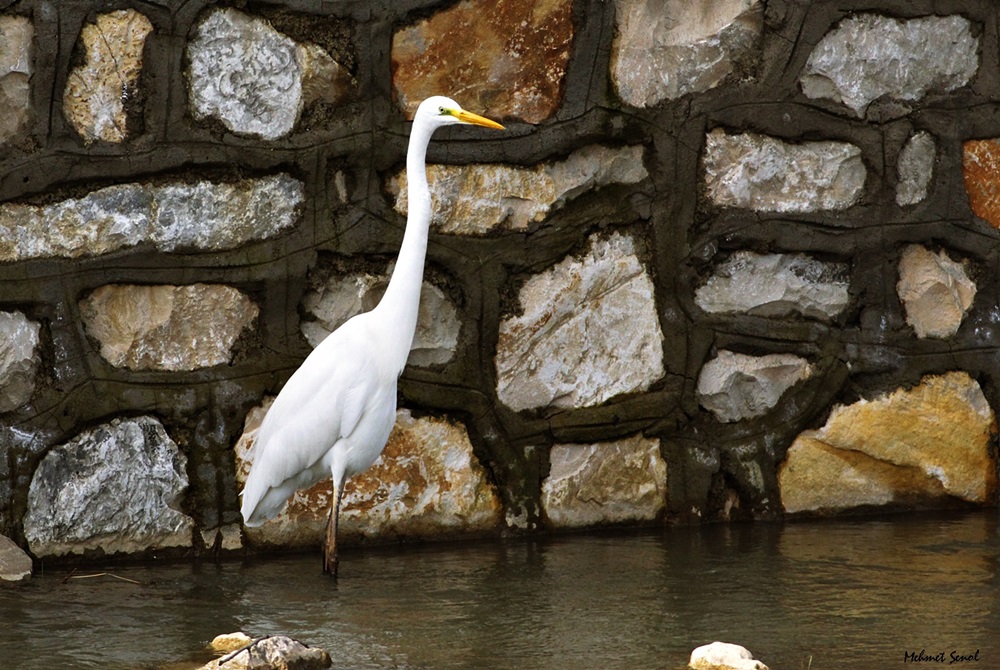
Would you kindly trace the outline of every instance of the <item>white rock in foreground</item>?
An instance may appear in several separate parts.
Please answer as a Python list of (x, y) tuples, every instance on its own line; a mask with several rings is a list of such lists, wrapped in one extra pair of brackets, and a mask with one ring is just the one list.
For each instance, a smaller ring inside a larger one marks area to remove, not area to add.
[(49, 257), (73, 258), (99, 255), (147, 243), (162, 251), (214, 251), (231, 249), (251, 241), (269, 238), (294, 225), (304, 198), (303, 184), (285, 173), (230, 183), (199, 182), (166, 184), (157, 186), (137, 183), (111, 186), (94, 191), (82, 197), (68, 199), (48, 205), (0, 203), (0, 262)]
[(756, 0), (716, 0), (710, 3), (694, 2), (687, 0), (615, 0), (615, 11), (617, 32), (612, 48), (611, 73), (617, 94), (626, 104), (638, 107), (651, 107), (664, 100), (676, 99), (688, 93), (705, 91), (718, 85), (733, 71), (735, 62), (758, 46), (763, 26), (762, 4)]
[(106, 285), (98, 288), (80, 302), (80, 313), (88, 334), (99, 342), (101, 355), (114, 366), (140, 370), (188, 371), (229, 362), (236, 339), (257, 317), (259, 309), (247, 295), (230, 286), (195, 284), (187, 286), (161, 285)]
[[(313, 316), (316, 320), (302, 320), (300, 330), (314, 348), (330, 333), (356, 314), (369, 311), (377, 305), (388, 284), (389, 275), (375, 276), (364, 272), (343, 276), (332, 276), (322, 285), (306, 293), (302, 305), (306, 313)], [(424, 280), (421, 289), (417, 325), (408, 361), (411, 365), (426, 366), (446, 363), (454, 358), (461, 328), (456, 307), (440, 288)]]
[(40, 324), (30, 320), (20, 312), (0, 312), (0, 413), (16, 409), (29, 401), (34, 393), (39, 359), (37, 352), (39, 341)]
[[(611, 184), (635, 184), (646, 178), (648, 174), (643, 164), (643, 146), (635, 145), (617, 149), (596, 145), (582, 148), (560, 162), (540, 164), (532, 169), (493, 164), (451, 165), (429, 165), (426, 171), (432, 199), (432, 226), (441, 233), (465, 235), (483, 235), (495, 230), (524, 230), (532, 223), (542, 221), (552, 211), (586, 191)], [(389, 181), (388, 189), (395, 197), (395, 209), (405, 216), (407, 212), (407, 194), (404, 170)]]
[(849, 303), (849, 268), (846, 264), (822, 262), (801, 254), (759, 254), (747, 251), (739, 251), (717, 266), (705, 284), (696, 290), (695, 301), (700, 308), (709, 313), (742, 313), (770, 317), (782, 317), (797, 313), (805, 316), (822, 320), (830, 320), (842, 312)]
[(191, 546), (193, 520), (180, 511), (182, 498), (187, 488), (186, 458), (156, 419), (146, 416), (132, 419), (117, 419), (81, 434), (69, 442), (54, 448), (42, 459), (31, 481), (24, 520), (24, 532), (32, 552), (39, 557), (77, 553), (98, 548), (106, 553), (136, 553), (151, 549)]
[(959, 15), (898, 19), (868, 13), (851, 16), (844, 20), (818, 43), (811, 54), (800, 78), (803, 93), (810, 98), (826, 98), (845, 105), (862, 117), (871, 103), (883, 96), (906, 101), (918, 101), (929, 93), (945, 93), (966, 85), (977, 72), (979, 65), (979, 40), (973, 35), (973, 23)]
[(604, 239), (593, 235), (589, 251), (581, 260), (570, 257), (528, 280), (520, 290), (519, 303), (524, 313), (501, 321), (496, 356), (497, 392), (501, 402), (516, 410), (543, 407), (577, 408), (597, 405), (619, 394), (644, 391), (664, 374), (662, 336), (655, 305), (653, 282), (637, 256), (634, 238), (616, 233)]
[[(501, 506), (496, 492), (475, 455), (464, 424), (434, 417), (414, 418), (407, 409), (397, 410), (396, 423), (382, 454), (370, 469), (347, 482), (342, 503), (339, 531), (344, 542), (355, 542), (362, 538), (388, 539), (401, 537), (426, 538), (489, 533), (500, 524)], [(331, 480), (325, 480), (308, 489), (296, 492), (281, 513), (258, 528), (245, 528), (246, 536), (254, 543), (276, 546), (312, 546), (322, 541), (333, 495)], [(271, 403), (270, 399), (247, 414), (244, 432), (235, 448), (236, 478), (242, 488), (252, 463), (257, 430)]]
[(667, 467), (659, 451), (660, 441), (638, 435), (624, 440), (592, 444), (555, 444), (550, 451), (550, 472), (542, 485), (541, 505), (550, 522), (557, 527), (582, 527), (600, 524), (654, 520), (666, 507)]
[(752, 133), (729, 135), (719, 128), (707, 134), (702, 165), (708, 197), (718, 206), (744, 208), (759, 211), (798, 213), (845, 209), (856, 203), (862, 195), (866, 172), (860, 149), (853, 144), (830, 141), (817, 141), (792, 144), (773, 137)]
[(697, 393), (700, 405), (713, 413), (720, 422), (732, 422), (760, 416), (776, 406), (784, 393), (798, 382), (809, 377), (813, 367), (803, 358), (790, 354), (772, 354), (761, 356), (751, 356), (720, 349), (716, 358), (709, 361), (703, 366), (698, 379)]
[(954, 335), (958, 330), (976, 295), (976, 284), (968, 277), (963, 264), (951, 260), (945, 251), (935, 253), (919, 245), (910, 245), (904, 249), (899, 265), (899, 280), (897, 284), (897, 294), (905, 307), (907, 323), (913, 328), (919, 338), (945, 338)]
[(0, 17), (0, 145), (24, 135), (30, 124), (31, 114), (31, 91), (30, 82), (33, 68), (32, 55), (33, 25), (28, 17), (5, 15)]
[(753, 659), (752, 652), (739, 645), (717, 641), (710, 644), (699, 647), (693, 650), (688, 666), (693, 670), (769, 670), (764, 663)]

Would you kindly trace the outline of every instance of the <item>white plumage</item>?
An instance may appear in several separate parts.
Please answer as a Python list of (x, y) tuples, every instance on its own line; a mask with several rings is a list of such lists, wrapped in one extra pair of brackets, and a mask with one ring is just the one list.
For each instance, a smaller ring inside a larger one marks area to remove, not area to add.
[(241, 512), (246, 526), (258, 526), (279, 513), (292, 493), (332, 476), (336, 493), (329, 518), (324, 549), (324, 571), (337, 575), (336, 528), (345, 480), (366, 470), (378, 459), (395, 422), (397, 381), (406, 363), (415, 330), (431, 212), (430, 195), (425, 173), (425, 150), (435, 129), (460, 122), (502, 129), (499, 124), (461, 109), (452, 99), (432, 96), (420, 104), (413, 120), (407, 155), (408, 218), (401, 249), (385, 295), (372, 311), (354, 316), (320, 343), (285, 384), (260, 426), (253, 451), (253, 463), (244, 488)]

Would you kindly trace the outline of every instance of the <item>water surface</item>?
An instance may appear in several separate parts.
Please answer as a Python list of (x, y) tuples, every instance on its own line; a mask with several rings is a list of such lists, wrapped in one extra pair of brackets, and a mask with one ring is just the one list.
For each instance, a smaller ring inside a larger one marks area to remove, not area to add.
[[(66, 580), (68, 572), (48, 570), (23, 587), (0, 589), (0, 667), (28, 670), (75, 669), (189, 668), (210, 658), (197, 651), (216, 634), (242, 630), (252, 635), (285, 634), (328, 650), (342, 668), (684, 668), (692, 648), (717, 639), (745, 645), (774, 670), (918, 667), (941, 667), (938, 663), (904, 663), (904, 653), (944, 654), (948, 667), (1000, 668), (1000, 547), (997, 511), (956, 515), (930, 515), (849, 521), (673, 528), (653, 532), (573, 535), (546, 539), (346, 551), (341, 556), (341, 579), (336, 584), (321, 574), (319, 553), (236, 562), (110, 567), (106, 569), (137, 584), (108, 576)], [(950, 665), (951, 653), (972, 655), (978, 650), (980, 660)]]

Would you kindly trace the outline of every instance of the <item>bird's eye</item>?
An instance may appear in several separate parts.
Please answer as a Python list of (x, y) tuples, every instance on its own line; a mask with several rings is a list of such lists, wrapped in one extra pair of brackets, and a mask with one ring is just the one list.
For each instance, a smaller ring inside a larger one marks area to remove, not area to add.
[(439, 113), (440, 115), (444, 115), (447, 113), (445, 108), (442, 106), (440, 107), (439, 108)]

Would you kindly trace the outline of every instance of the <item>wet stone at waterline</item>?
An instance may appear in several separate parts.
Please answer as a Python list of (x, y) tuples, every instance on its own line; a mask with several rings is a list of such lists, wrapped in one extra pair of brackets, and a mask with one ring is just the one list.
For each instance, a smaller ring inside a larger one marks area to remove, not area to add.
[[(428, 538), (486, 534), (499, 527), (502, 511), (498, 495), (475, 455), (465, 426), (459, 422), (433, 417), (414, 418), (409, 410), (399, 409), (393, 430), (381, 455), (372, 467), (347, 481), (339, 519), (338, 542), (352, 543), (363, 539)], [(282, 512), (260, 527), (243, 529), (251, 543), (272, 546), (313, 546), (322, 542), (333, 497), (332, 480), (326, 479), (309, 488), (295, 492)], [(248, 413), (243, 433), (235, 449), (237, 480), (242, 488), (250, 469), (256, 434), (270, 404), (270, 400)]]
[(569, 257), (525, 282), (519, 293), (520, 314), (504, 319), (500, 324), (496, 358), (497, 392), (500, 401), (515, 410), (543, 407), (575, 408), (597, 405), (619, 394), (645, 390), (664, 375), (663, 337), (656, 311), (652, 278), (637, 256), (636, 241), (632, 236), (615, 233), (608, 237), (591, 236), (588, 252), (581, 258)]
[[(392, 41), (393, 90), (398, 103), (410, 118), (421, 101), (431, 95), (461, 91), (461, 106), (478, 113), (488, 111), (492, 117), (513, 117), (528, 123), (538, 123), (552, 116), (561, 104), (563, 84), (570, 57), (574, 33), (572, 0), (552, 0), (542, 3), (531, 0), (464, 0), (394, 33)], [(482, 20), (483, 15), (491, 17), (489, 21)]]
[(779, 486), (786, 513), (831, 512), (859, 507), (895, 504), (934, 506), (946, 505), (952, 500), (983, 504), (994, 498), (997, 486), (996, 457), (993, 448), (997, 428), (995, 416), (978, 383), (965, 372), (950, 372), (943, 375), (927, 376), (916, 386), (870, 400), (861, 400), (851, 405), (835, 407), (823, 428), (802, 432), (790, 448), (779, 470)]
[(49, 451), (40, 463), (31, 481), (24, 520), (24, 533), (32, 553), (39, 557), (81, 553), (98, 548), (107, 554), (143, 552), (150, 549), (191, 546), (194, 521), (180, 511), (182, 498), (187, 488), (186, 458), (155, 418), (145, 416), (132, 419), (117, 419), (81, 434), (72, 440)]
[(737, 64), (758, 49), (763, 26), (762, 4), (756, 0), (724, 0), (711, 3), (691, 2), (687, 0), (615, 0), (616, 37), (612, 47), (611, 73), (617, 94), (626, 104), (637, 107), (652, 107), (665, 100), (672, 100), (689, 93), (706, 91), (719, 85), (733, 72)]
[[(530, 169), (504, 165), (473, 164), (460, 166), (442, 165), (429, 165), (426, 170), (432, 203), (432, 225), (438, 232), (461, 235), (485, 235), (496, 230), (519, 231), (545, 219), (548, 214), (582, 193), (611, 184), (635, 184), (648, 177), (643, 161), (643, 148), (639, 145), (616, 148), (593, 145), (576, 151), (563, 161), (542, 164)], [(405, 216), (407, 212), (406, 170), (393, 176), (387, 187), (395, 197), (395, 209)]]
[(135, 96), (141, 70), (144, 45), (154, 26), (143, 14), (130, 9), (98, 15), (94, 23), (85, 24), (80, 34), (85, 62), (70, 73), (63, 98), (63, 109), (68, 121), (88, 144), (96, 139), (117, 144), (126, 139), (129, 132), (126, 103)]

